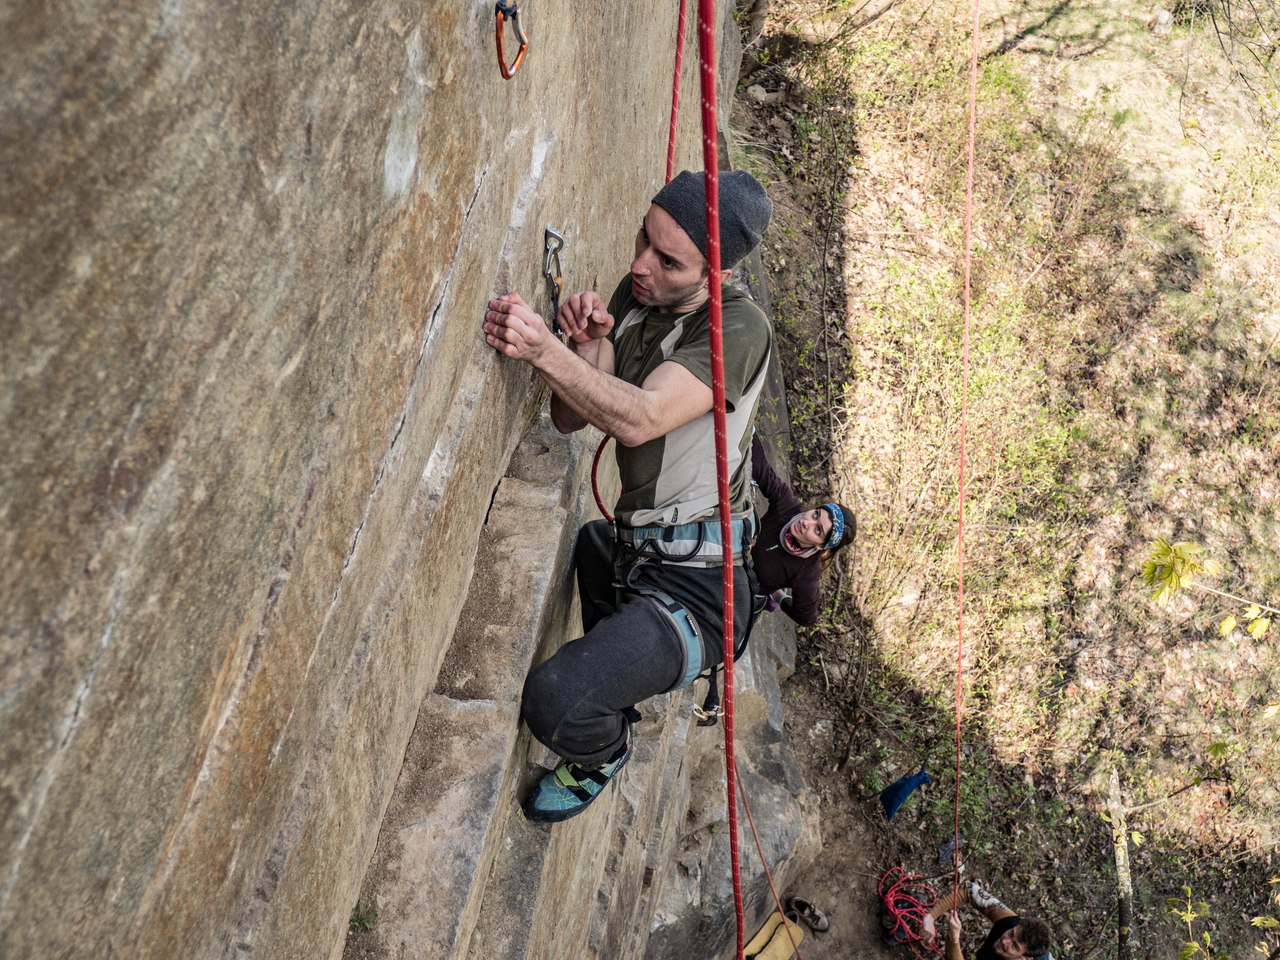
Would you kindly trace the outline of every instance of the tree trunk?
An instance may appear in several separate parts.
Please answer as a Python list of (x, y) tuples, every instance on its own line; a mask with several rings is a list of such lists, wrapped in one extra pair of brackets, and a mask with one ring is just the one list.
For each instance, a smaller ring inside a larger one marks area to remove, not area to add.
[(744, 47), (753, 43), (760, 37), (765, 25), (771, 0), (739, 0), (738, 7), (740, 15), (740, 21), (746, 24), (743, 30), (743, 41)]
[(1114, 768), (1110, 776), (1110, 791), (1108, 810), (1112, 821), (1114, 853), (1118, 886), (1118, 913), (1119, 919), (1117, 960), (1135, 960), (1137, 942), (1132, 932), (1133, 894), (1128, 851), (1128, 831), (1124, 805), (1121, 797), (1118, 773)]

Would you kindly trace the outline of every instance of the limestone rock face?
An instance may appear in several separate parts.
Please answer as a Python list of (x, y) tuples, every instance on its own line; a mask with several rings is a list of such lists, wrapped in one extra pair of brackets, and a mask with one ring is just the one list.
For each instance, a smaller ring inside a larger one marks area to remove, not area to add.
[[(508, 705), (438, 691), (495, 489), (546, 395), (527, 368), (494, 355), (479, 331), (486, 300), (512, 288), (545, 311), (541, 268), (544, 225), (564, 231), (566, 287), (609, 291), (626, 270), (636, 224), (663, 175), (676, 5), (526, 3), (530, 53), (513, 81), (497, 74), (493, 5), (446, 3), (279, 4), (194, 0), (145, 5), (79, 0), (64, 4), (11, 3), (0, 15), (0, 450), (0, 942), (0, 956), (19, 958), (337, 957), (416, 723), (455, 725), (494, 750), (515, 724)], [(687, 58), (680, 158), (699, 165), (695, 56)], [(581, 484), (577, 447), (558, 466)], [(483, 857), (460, 840), (454, 857)], [(427, 770), (448, 756), (417, 756)], [(560, 524), (575, 517), (565, 494)]]

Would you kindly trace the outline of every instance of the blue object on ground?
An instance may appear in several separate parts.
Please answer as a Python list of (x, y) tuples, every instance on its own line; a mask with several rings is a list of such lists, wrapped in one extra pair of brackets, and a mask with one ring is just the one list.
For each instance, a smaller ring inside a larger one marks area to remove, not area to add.
[[(947, 867), (953, 866), (956, 858), (957, 839), (954, 835), (938, 848), (938, 862), (940, 866)], [(963, 832), (958, 837), (962, 847), (964, 837)]]
[(932, 782), (924, 767), (918, 773), (902, 777), (881, 792), (880, 797), (881, 803), (885, 813), (886, 819), (891, 820), (908, 797), (919, 787)]

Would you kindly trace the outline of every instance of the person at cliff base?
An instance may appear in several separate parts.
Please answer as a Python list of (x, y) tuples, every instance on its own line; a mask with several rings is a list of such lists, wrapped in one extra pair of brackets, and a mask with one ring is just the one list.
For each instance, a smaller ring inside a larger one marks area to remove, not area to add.
[(825, 562), (854, 539), (857, 521), (849, 507), (833, 502), (805, 507), (786, 483), (779, 478), (766, 457), (759, 435), (754, 435), (752, 443), (752, 479), (768, 500), (769, 506), (760, 523), (760, 531), (752, 552), (758, 592), (764, 599), (766, 611), (780, 609), (800, 626), (812, 626), (817, 623), (820, 610), (820, 581)]
[(970, 904), (982, 912), (993, 925), (975, 955), (975, 960), (1020, 960), (1027, 957), (1036, 960), (1054, 960), (1051, 951), (1052, 933), (1050, 927), (1042, 920), (1021, 917), (973, 880), (962, 884), (951, 894), (938, 900), (925, 917), (923, 924), (925, 940), (937, 939), (937, 918), (947, 913), (948, 919), (944, 950), (945, 960), (964, 960), (960, 944), (961, 924), (958, 907), (962, 904)]
[(551, 421), (565, 434), (592, 424), (613, 438), (622, 489), (615, 506), (617, 537), (603, 520), (586, 524), (579, 533), (574, 556), (584, 632), (530, 672), (522, 693), (522, 716), (535, 738), (561, 758), (522, 805), (527, 818), (546, 822), (561, 821), (584, 812), (633, 755), (637, 703), (678, 688), (722, 661), (722, 552), (714, 446), (709, 307), (711, 284), (721, 284), (725, 383), (734, 565), (735, 642), (747, 629), (751, 598), (742, 559), (754, 535), (754, 513), (750, 501), (750, 435), (772, 347), (772, 325), (746, 293), (728, 284), (731, 267), (756, 247), (771, 217), (771, 203), (758, 181), (743, 170), (718, 174), (721, 273), (709, 275), (703, 175), (684, 171), (657, 192), (638, 226), (630, 269), (606, 302), (593, 291), (567, 297), (557, 316), (567, 342), (554, 338), (544, 320), (515, 292), (490, 300), (483, 327), (488, 344), (504, 356), (530, 364), (551, 389)]

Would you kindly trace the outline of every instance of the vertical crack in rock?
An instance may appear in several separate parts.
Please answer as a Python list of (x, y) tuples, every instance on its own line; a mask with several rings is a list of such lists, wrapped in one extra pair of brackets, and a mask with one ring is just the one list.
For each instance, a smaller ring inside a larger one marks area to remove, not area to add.
[[(245, 690), (256, 675), (272, 617), (284, 586), (288, 581), (300, 534), (310, 513), (316, 491), (329, 463), (322, 455), (312, 463), (285, 547), (270, 586), (257, 629), (247, 644), (237, 640), (227, 652), (222, 673), (233, 676), (230, 690), (220, 707), (216, 694), (201, 730), (196, 761), (197, 773), (177, 802), (183, 809), (163, 845), (156, 870), (143, 895), (137, 912), (139, 916), (147, 915), (176, 867), (183, 840), (197, 822), (197, 815), (216, 771), (227, 752), (220, 743), (224, 731), (241, 706)], [(278, 740), (272, 755), (281, 748)]]
[(121, 609), (125, 585), (131, 574), (131, 568), (127, 566), (120, 571), (115, 580), (107, 622), (95, 649), (92, 662), (73, 700), (56, 750), (39, 775), (34, 791), (36, 797), (31, 814), (17, 844), (0, 896), (0, 913), (2, 913), (18, 881), (27, 848), (39, 822), (53, 783), (61, 768), (69, 746), (79, 728), (85, 702), (94, 686), (105, 654), (114, 640), (116, 623)]
[[(107, 621), (92, 652), (85, 674), (68, 707), (57, 746), (34, 783), (34, 801), (0, 892), (0, 913), (4, 910), (18, 882), (28, 846), (43, 816), (49, 795), (80, 728), (105, 658), (117, 638), (117, 623), (125, 606), (124, 599), (140, 554), (144, 554), (151, 546), (144, 528), (157, 526), (176, 510), (179, 492), (174, 480), (175, 464), (174, 453), (179, 445), (176, 441), (171, 446), (167, 457), (141, 495), (131, 523), (127, 517), (119, 532), (129, 540), (119, 568), (110, 588)], [(69, 593), (54, 616), (61, 621), (67, 619), (66, 606), (70, 601)], [(136, 408), (128, 426), (131, 431), (139, 417)], [(108, 548), (100, 543), (99, 554)], [(100, 537), (106, 537), (110, 529), (100, 533)]]
[(411, 386), (396, 421), (388, 447), (366, 499), (364, 512), (355, 529), (330, 602), (336, 605), (346, 573), (355, 556), (363, 528), (369, 517), (388, 467), (393, 464), (399, 451), (398, 443), (405, 424), (419, 392), (422, 366), (430, 344), (436, 337), (439, 327), (438, 319), (447, 300), (453, 275), (458, 265), (458, 256), (466, 235), (465, 230), (479, 197), (487, 171), (482, 171), (459, 226), (458, 239), (449, 262), (450, 266), (443, 280), (440, 295), (430, 316), (411, 378)]
[(498, 483), (494, 488), (489, 499), (488, 504), (482, 524), (487, 526), (502, 483), (501, 478)]
[[(305, 773), (295, 789), (270, 852), (254, 886), (253, 900), (246, 908), (223, 955), (230, 960), (242, 960), (253, 954), (256, 938), (269, 917), (273, 899), (290, 857), (304, 832), (317, 799), (317, 790), (327, 782), (326, 771), (333, 758), (339, 732), (347, 721), (372, 649), (375, 627), (365, 625), (348, 659), (348, 664), (313, 745)], [(408, 508), (407, 515), (420, 518), (423, 525), (429, 524), (442, 499), (443, 479), (455, 471), (461, 439), (472, 425), (485, 383), (484, 369), (477, 354), (467, 366), (454, 400), (452, 413), (442, 428)], [(385, 567), (398, 573), (383, 582), (376, 595), (368, 601), (365, 622), (381, 621), (381, 615), (392, 602), (406, 568), (412, 564), (410, 555), (418, 541), (406, 531), (385, 558)], [(322, 633), (329, 623), (327, 613)]]
[(254, 889), (253, 899), (237, 927), (235, 944), (228, 956), (242, 958), (252, 955), (255, 938), (264, 921), (290, 854), (296, 847), (315, 801), (317, 786), (325, 783), (324, 774), (333, 754), (339, 731), (349, 716), (349, 708), (371, 654), (373, 630), (365, 627), (351, 652), (346, 668), (323, 723), (310, 760), (291, 801)]

